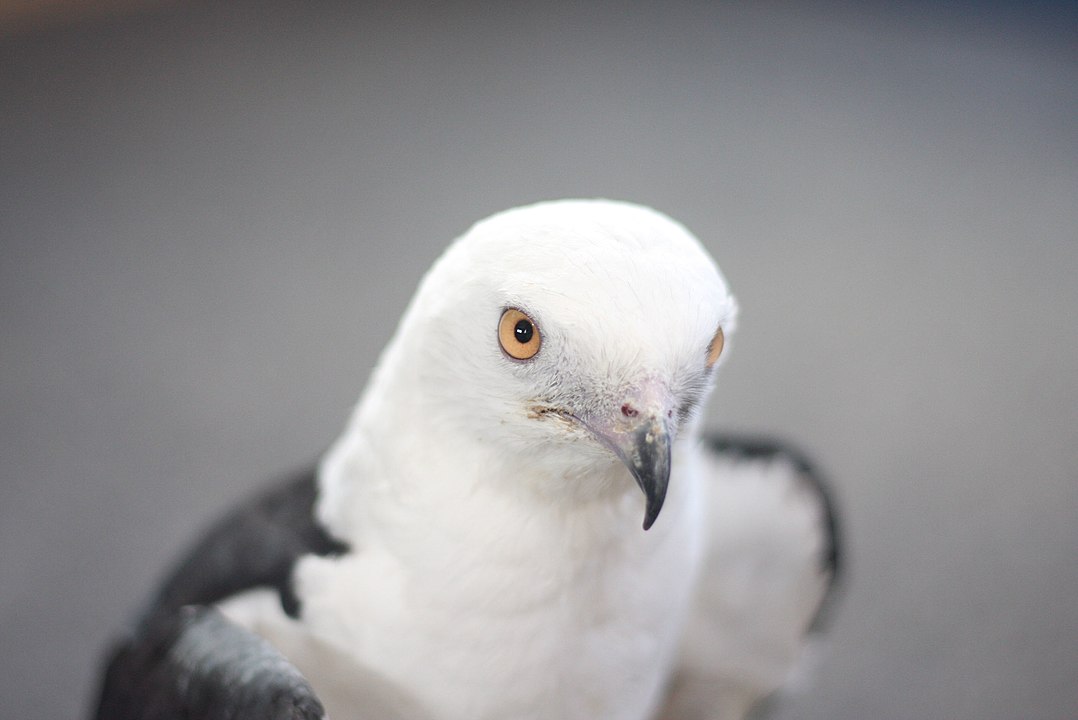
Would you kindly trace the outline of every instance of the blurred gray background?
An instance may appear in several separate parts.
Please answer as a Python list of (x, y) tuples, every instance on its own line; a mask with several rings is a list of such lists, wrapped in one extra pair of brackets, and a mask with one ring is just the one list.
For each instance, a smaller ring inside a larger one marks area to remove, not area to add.
[(186, 4), (122, 2), (36, 13), (15, 0), (0, 16), (0, 452), (0, 715), (13, 718), (81, 717), (94, 690), (99, 654), (185, 543), (224, 507), (266, 480), (315, 459), (336, 435), (422, 273), (445, 245), (477, 219), (505, 207), (562, 196), (606, 196), (648, 203), (687, 223), (716, 255), (740, 300), (743, 318), (711, 409), (713, 426), (774, 433), (793, 440), (820, 461), (838, 487), (848, 539), (849, 574), (825, 649), (807, 684), (777, 705), (778, 719), (876, 720), (921, 718), (1074, 719), (1078, 702), (1078, 18), (1075, 3), (818, 5), (649, 3), (444, 5), (271, 2)]

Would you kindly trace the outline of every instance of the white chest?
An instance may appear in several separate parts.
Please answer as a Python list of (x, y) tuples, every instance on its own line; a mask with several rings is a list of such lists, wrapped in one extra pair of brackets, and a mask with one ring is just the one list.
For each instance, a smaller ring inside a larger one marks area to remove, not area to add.
[[(395, 553), (374, 546), (339, 559), (306, 558), (297, 569), (297, 590), (303, 601), (303, 622), (312, 635), (404, 689), (436, 718), (602, 718), (637, 720), (651, 716), (670, 668), (695, 576), (695, 522), (675, 498), (668, 517), (648, 534), (639, 529), (639, 503), (627, 501), (624, 508), (604, 507), (571, 519), (521, 516), (507, 526), (432, 527), (420, 551)], [(352, 699), (339, 686), (324, 698), (334, 720), (351, 717), (350, 708), (362, 706), (362, 686)], [(300, 658), (294, 659), (318, 687), (317, 668), (307, 669)], [(618, 532), (606, 532), (604, 523), (617, 523)], [(484, 517), (510, 518), (503, 513)]]

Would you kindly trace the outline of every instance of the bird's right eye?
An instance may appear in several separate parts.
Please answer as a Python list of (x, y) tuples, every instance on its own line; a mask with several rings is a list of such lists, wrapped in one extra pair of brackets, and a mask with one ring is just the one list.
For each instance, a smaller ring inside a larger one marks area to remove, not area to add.
[(532, 319), (525, 313), (515, 308), (508, 308), (503, 313), (499, 322), (498, 331), (498, 339), (503, 351), (512, 358), (518, 360), (528, 360), (535, 356), (539, 351), (541, 344), (541, 336), (538, 328)]

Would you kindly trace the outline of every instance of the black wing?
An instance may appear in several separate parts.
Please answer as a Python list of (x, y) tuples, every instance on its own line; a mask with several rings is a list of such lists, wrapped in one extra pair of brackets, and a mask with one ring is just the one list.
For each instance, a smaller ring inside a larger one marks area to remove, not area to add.
[(242, 591), (257, 587), (269, 587), (278, 590), (284, 610), (294, 618), (298, 613), (298, 602), (291, 588), (291, 573), (296, 560), (307, 554), (328, 555), (346, 552), (347, 546), (331, 537), (314, 517), (316, 487), (314, 471), (309, 472), (258, 497), (213, 525), (166, 580), (152, 602), (148, 614), (177, 609), (186, 605), (213, 603)]
[(213, 608), (192, 606), (148, 619), (141, 627), (138, 635), (115, 652), (107, 669), (96, 717), (100, 720), (237, 720), (246, 718), (264, 720), (318, 720), (326, 714), (306, 679), (266, 641), (230, 622)]
[(252, 633), (233, 624), (207, 606), (242, 591), (260, 587), (277, 589), (284, 611), (295, 618), (300, 607), (291, 586), (292, 569), (298, 559), (307, 554), (327, 555), (345, 552), (348, 547), (329, 536), (313, 516), (317, 491), (313, 470), (262, 495), (218, 521), (174, 569), (153, 598), (133, 632), (114, 649), (102, 685), (96, 720), (201, 720), (261, 718), (318, 718), (324, 714), (310, 687), (297, 670), (271, 646)]

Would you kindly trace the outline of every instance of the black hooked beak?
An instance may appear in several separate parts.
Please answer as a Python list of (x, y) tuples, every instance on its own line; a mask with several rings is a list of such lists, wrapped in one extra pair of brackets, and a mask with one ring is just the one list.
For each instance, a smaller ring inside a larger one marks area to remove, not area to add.
[(647, 418), (631, 436), (631, 440), (622, 459), (646, 497), (646, 509), (642, 528), (646, 531), (651, 527), (661, 511), (667, 491), (671, 469), (671, 439), (665, 420), (655, 417)]
[(627, 422), (619, 423), (619, 427), (603, 431), (588, 425), (589, 430), (624, 463), (645, 495), (646, 505), (643, 527), (645, 531), (651, 527), (661, 511), (667, 491), (671, 470), (671, 434), (665, 417), (660, 414), (641, 414), (632, 415)]

